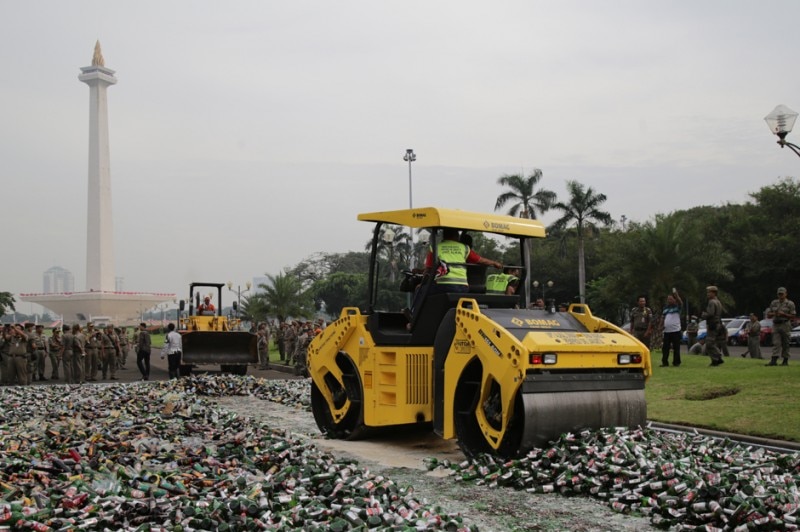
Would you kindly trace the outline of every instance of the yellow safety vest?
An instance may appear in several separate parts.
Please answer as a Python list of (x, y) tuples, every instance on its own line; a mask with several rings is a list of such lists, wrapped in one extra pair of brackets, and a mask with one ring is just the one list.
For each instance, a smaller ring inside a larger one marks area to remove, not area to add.
[(438, 259), (446, 263), (449, 269), (448, 273), (435, 279), (437, 284), (463, 285), (468, 287), (467, 273), (465, 264), (470, 251), (468, 246), (459, 242), (450, 240), (440, 242), (437, 248), (438, 252)]
[(487, 277), (486, 288), (486, 293), (500, 294), (504, 294), (509, 283), (517, 280), (518, 278), (509, 274), (499, 273), (501, 274), (492, 274)]

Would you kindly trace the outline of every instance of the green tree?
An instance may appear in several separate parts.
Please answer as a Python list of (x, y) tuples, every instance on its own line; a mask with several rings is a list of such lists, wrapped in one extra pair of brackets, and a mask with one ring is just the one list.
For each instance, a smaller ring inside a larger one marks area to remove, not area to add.
[(8, 310), (15, 311), (15, 300), (13, 296), (10, 292), (0, 292), (0, 317), (2, 317)]
[(314, 302), (309, 290), (304, 290), (300, 280), (295, 276), (288, 273), (280, 273), (274, 276), (267, 273), (268, 282), (260, 285), (261, 292), (252, 296), (248, 300), (248, 308), (255, 313), (263, 312), (265, 316), (270, 315), (275, 316), (279, 322), (283, 322), (290, 317), (312, 317), (314, 310)]
[(356, 273), (336, 272), (315, 283), (313, 290), (315, 299), (325, 301), (325, 312), (332, 318), (338, 317), (343, 307), (357, 307), (363, 309), (367, 307), (367, 273)]
[(556, 233), (565, 236), (569, 234), (569, 230), (573, 229), (577, 237), (578, 245), (578, 254), (579, 294), (581, 303), (585, 302), (586, 271), (585, 266), (585, 237), (597, 234), (599, 224), (607, 226), (613, 223), (613, 219), (608, 212), (600, 210), (602, 205), (607, 199), (604, 194), (597, 193), (590, 187), (586, 188), (575, 180), (567, 181), (567, 189), (570, 199), (566, 202), (557, 202), (552, 205), (552, 209), (563, 212), (561, 217), (552, 224), (551, 229)]
[(528, 177), (518, 174), (506, 174), (497, 179), (498, 184), (509, 189), (498, 196), (495, 205), (495, 211), (502, 209), (506, 204), (511, 203), (510, 207), (507, 211), (507, 215), (525, 218), (534, 218), (548, 211), (556, 200), (556, 194), (549, 190), (536, 188), (542, 178), (542, 171), (535, 168)]
[[(615, 231), (604, 234), (595, 265), (597, 276), (589, 285), (588, 295), (595, 313), (608, 316), (618, 323), (627, 318), (627, 313), (641, 294), (647, 297), (649, 305), (657, 311), (665, 304), (666, 297), (674, 286), (679, 289), (682, 300), (696, 312), (705, 306), (705, 286), (712, 283), (719, 284), (732, 277), (729, 267), (733, 260), (732, 256), (718, 240), (707, 239), (702, 228), (704, 223), (686, 212), (682, 211), (664, 215), (656, 215), (653, 221), (640, 224), (632, 223), (625, 232)], [(721, 293), (720, 298), (727, 307), (733, 302), (730, 294)]]

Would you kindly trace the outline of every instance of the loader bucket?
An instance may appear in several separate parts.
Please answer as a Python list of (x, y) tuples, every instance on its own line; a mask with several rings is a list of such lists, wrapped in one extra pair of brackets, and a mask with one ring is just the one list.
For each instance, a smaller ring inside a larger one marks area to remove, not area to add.
[(182, 344), (183, 348), (182, 359), (182, 364), (210, 364), (231, 365), (254, 364), (258, 363), (257, 339), (256, 335), (243, 331), (188, 331), (182, 333)]

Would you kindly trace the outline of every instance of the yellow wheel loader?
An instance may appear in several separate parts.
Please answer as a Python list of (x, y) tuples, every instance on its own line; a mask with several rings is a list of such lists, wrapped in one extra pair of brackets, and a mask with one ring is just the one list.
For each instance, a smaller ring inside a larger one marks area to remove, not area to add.
[(565, 433), (611, 426), (635, 427), (646, 423), (645, 381), (651, 373), (650, 350), (626, 331), (592, 314), (586, 304), (572, 304), (567, 311), (525, 308), (524, 274), (517, 295), (485, 293), (485, 268), (468, 265), (469, 293), (427, 293), (435, 279), (427, 274), (417, 288), (413, 313), (377, 308), (378, 253), (384, 223), (429, 231), (432, 256), (437, 258), (437, 237), (445, 228), (499, 235), (519, 244), (523, 272), (530, 271), (526, 240), (545, 237), (544, 225), (535, 220), (438, 208), (421, 208), (361, 214), (357, 219), (374, 223), (368, 284), (369, 306), (364, 309), (349, 307), (309, 344), (307, 367), (312, 380), (311, 400), (315, 421), (322, 432), (334, 438), (356, 439), (376, 428), (426, 424), (445, 439), (455, 438), (467, 456), (484, 451), (511, 458), (543, 445)]
[[(255, 334), (241, 330), (241, 321), (237, 318), (228, 318), (222, 314), (222, 291), (223, 283), (207, 283), (191, 282), (188, 302), (182, 299), (179, 304), (180, 315), (178, 332), (182, 335), (182, 358), (180, 372), (182, 376), (189, 375), (193, 368), (198, 368), (208, 364), (219, 365), (222, 372), (245, 375), (249, 364), (258, 364), (257, 339)], [(217, 291), (217, 306), (212, 310), (205, 309), (201, 302), (201, 290), (210, 288)], [(234, 311), (238, 312), (237, 303), (233, 302)]]

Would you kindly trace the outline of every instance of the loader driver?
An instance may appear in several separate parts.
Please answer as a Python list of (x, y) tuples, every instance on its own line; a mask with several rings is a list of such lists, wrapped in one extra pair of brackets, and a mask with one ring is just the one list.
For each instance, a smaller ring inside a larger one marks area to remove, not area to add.
[[(425, 276), (433, 275), (433, 281), (428, 288), (428, 295), (452, 292), (461, 293), (469, 292), (466, 264), (480, 264), (502, 269), (502, 264), (496, 261), (482, 257), (467, 245), (459, 241), (459, 230), (452, 228), (443, 228), (442, 240), (437, 247), (438, 260), (434, 262), (432, 250), (429, 249), (425, 262)], [(411, 317), (418, 308), (424, 296), (424, 290), (417, 289), (411, 310), (405, 312), (407, 318)]]
[(211, 302), (209, 296), (206, 296), (203, 303), (199, 305), (198, 310), (198, 315), (213, 315), (215, 311), (215, 306)]

